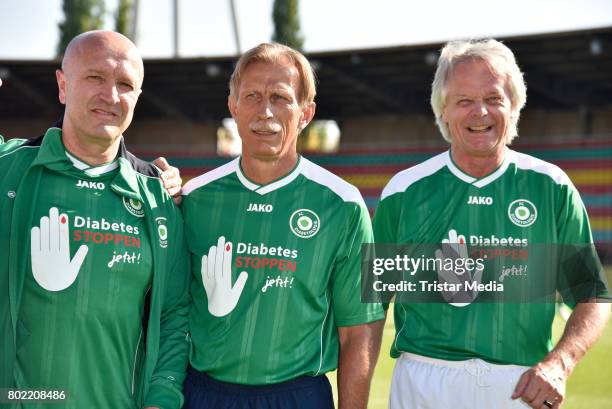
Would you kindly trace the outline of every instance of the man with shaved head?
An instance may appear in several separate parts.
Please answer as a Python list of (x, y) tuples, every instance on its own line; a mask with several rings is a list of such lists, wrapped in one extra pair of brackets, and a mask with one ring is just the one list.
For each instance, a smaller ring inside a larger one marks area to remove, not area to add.
[(124, 148), (123, 133), (130, 125), (143, 81), (143, 62), (134, 44), (121, 34), (109, 31), (91, 31), (75, 37), (67, 47), (61, 69), (56, 72), (60, 102), (66, 106), (61, 128), (50, 128), (43, 137), (27, 140), (11, 140), (0, 147), (0, 189), (3, 193), (0, 202), (0, 301), (0, 388), (12, 388), (0, 397), (0, 406), (26, 407), (25, 390), (49, 390), (33, 395), (41, 402), (61, 401), (65, 408), (180, 408), (183, 400), (181, 392), (187, 357), (188, 258), (184, 253), (182, 216), (163, 186), (154, 167), (137, 159)]

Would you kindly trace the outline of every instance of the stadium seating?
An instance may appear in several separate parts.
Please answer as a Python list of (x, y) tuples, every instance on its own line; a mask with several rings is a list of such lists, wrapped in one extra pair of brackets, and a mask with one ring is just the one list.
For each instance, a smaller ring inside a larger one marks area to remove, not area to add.
[[(580, 192), (588, 211), (595, 241), (604, 253), (610, 253), (612, 249), (612, 140), (597, 139), (574, 142), (535, 144), (523, 144), (512, 147), (517, 150), (556, 164), (566, 171)], [(309, 159), (342, 177), (359, 188), (372, 215), (378, 202), (381, 191), (387, 182), (395, 173), (425, 160), (446, 149), (443, 145), (436, 148), (419, 148), (348, 150), (333, 154), (305, 154)], [(186, 180), (227, 162), (230, 159), (213, 156), (198, 156), (191, 153), (170, 156), (169, 161), (180, 168)]]

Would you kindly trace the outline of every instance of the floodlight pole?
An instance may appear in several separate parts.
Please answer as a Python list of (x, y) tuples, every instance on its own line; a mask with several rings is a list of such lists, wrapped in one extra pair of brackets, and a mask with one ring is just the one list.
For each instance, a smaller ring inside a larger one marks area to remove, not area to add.
[(230, 4), (232, 19), (234, 35), (236, 47), (236, 52), (239, 56), (241, 53), (241, 48), (239, 31), (238, 20), (235, 3), (235, 0), (230, 0)]
[(174, 39), (173, 37), (174, 43), (174, 57), (177, 58), (179, 57), (179, 46), (180, 42), (179, 35), (179, 4), (180, 0), (174, 0), (173, 2), (174, 32)]
[(137, 37), (138, 33), (137, 28), (138, 28), (139, 6), (140, 0), (134, 0), (132, 4), (132, 15), (130, 31), (130, 37), (135, 44), (137, 43)]

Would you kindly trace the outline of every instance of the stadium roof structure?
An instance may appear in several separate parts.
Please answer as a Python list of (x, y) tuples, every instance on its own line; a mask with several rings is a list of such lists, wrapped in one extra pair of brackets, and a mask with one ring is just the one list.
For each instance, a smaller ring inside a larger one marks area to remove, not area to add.
[[(429, 93), (438, 53), (443, 44), (434, 44), (312, 53), (307, 54), (318, 76), (317, 117), (339, 120), (370, 115), (412, 113), (429, 113)], [(501, 38), (514, 52), (528, 84), (528, 108), (567, 109), (607, 106), (612, 104), (612, 27), (577, 31)], [(158, 118), (169, 117), (194, 121), (218, 120), (228, 116), (227, 106), (228, 82), (236, 60), (236, 56), (145, 60), (145, 81), (142, 95), (135, 114), (139, 118)], [(23, 119), (60, 116), (62, 109), (57, 98), (54, 70), (59, 67), (59, 61), (0, 61), (0, 76), (5, 81), (0, 91), (0, 119)]]

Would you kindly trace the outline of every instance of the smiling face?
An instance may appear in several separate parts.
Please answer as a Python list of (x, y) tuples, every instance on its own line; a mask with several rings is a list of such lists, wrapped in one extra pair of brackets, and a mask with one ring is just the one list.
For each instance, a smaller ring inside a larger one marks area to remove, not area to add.
[(442, 118), (448, 125), (451, 136), (451, 151), (456, 162), (460, 164), (464, 161), (476, 158), (490, 158), (492, 162), (501, 163), (505, 146), (508, 139), (508, 130), (514, 113), (505, 77), (494, 72), (488, 64), (480, 59), (471, 59), (459, 63), (450, 74), (447, 87), (446, 103), (443, 110)]
[(300, 76), (296, 67), (288, 59), (282, 59), (276, 63), (253, 62), (246, 67), (235, 93), (229, 96), (228, 103), (229, 109), (237, 125), (239, 134), (242, 140), (242, 156), (245, 161), (254, 160), (267, 162), (282, 160), (293, 161), (297, 160), (296, 144), (298, 135), (310, 121), (314, 115), (315, 103), (306, 103), (302, 106), (298, 101), (300, 82)]
[(63, 127), (63, 138), (67, 147), (76, 145), (80, 146), (95, 145), (104, 147), (118, 143), (119, 138), (132, 121), (134, 109), (139, 96), (143, 78), (142, 61), (135, 48), (128, 40), (112, 32), (101, 32), (84, 37), (68, 51), (64, 59), (63, 69), (56, 72), (59, 90), (59, 98), (61, 103), (65, 104), (65, 111)]

